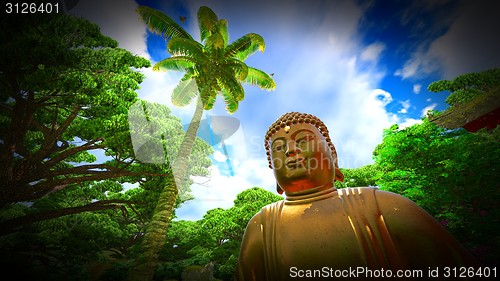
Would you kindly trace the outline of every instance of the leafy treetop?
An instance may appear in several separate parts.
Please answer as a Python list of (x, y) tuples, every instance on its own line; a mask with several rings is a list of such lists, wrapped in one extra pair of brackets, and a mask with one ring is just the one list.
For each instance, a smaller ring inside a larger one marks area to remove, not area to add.
[(446, 100), (447, 103), (452, 106), (466, 103), (475, 98), (487, 92), (500, 85), (500, 68), (495, 68), (476, 73), (469, 73), (459, 76), (452, 80), (441, 80), (431, 83), (428, 87), (428, 91), (435, 92), (450, 91), (451, 93)]

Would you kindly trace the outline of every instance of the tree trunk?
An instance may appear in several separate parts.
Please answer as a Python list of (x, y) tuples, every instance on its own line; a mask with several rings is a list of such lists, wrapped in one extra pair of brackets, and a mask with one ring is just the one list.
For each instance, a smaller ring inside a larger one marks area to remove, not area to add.
[(189, 159), (200, 124), (204, 109), (202, 103), (201, 98), (198, 98), (196, 108), (193, 116), (190, 123), (183, 141), (180, 146), (177, 157), (172, 164), (172, 172), (174, 175), (176, 185), (182, 200), (185, 192), (181, 189), (185, 186), (185, 181), (189, 175), (187, 173), (189, 169), (188, 164)]
[(146, 228), (144, 237), (141, 245), (142, 251), (140, 255), (136, 260), (128, 275), (127, 281), (149, 281), (153, 279), (158, 263), (159, 254), (165, 242), (169, 225), (172, 218), (177, 197), (181, 193), (179, 190), (184, 184), (184, 180), (187, 176), (188, 168), (188, 160), (193, 146), (203, 113), (203, 106), (200, 98), (198, 100), (197, 107), (182, 143), (179, 149), (178, 156), (175, 160), (171, 162), (173, 177), (168, 177), (165, 182), (165, 187), (161, 194), (154, 212), (153, 218)]
[(171, 220), (178, 192), (174, 182), (173, 177), (165, 178), (165, 187), (160, 196), (157, 203), (152, 219), (146, 227), (145, 234), (141, 246), (141, 252), (136, 259), (134, 265), (129, 272), (127, 280), (130, 281), (149, 281), (153, 279), (157, 267), (159, 254), (165, 242), (167, 230)]

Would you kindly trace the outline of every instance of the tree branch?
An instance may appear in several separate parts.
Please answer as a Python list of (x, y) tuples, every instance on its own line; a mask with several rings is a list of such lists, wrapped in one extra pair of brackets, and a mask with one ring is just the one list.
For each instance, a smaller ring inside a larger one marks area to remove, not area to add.
[[(18, 173), (25, 175), (32, 172), (35, 167), (38, 167), (40, 162), (44, 159), (49, 157), (55, 151), (57, 147), (56, 143), (59, 138), (64, 132), (71, 123), (76, 117), (79, 110), (79, 106), (74, 106), (71, 113), (61, 125), (60, 127), (55, 130), (50, 134), (44, 138), (44, 141), (39, 150), (35, 153), (23, 159), (19, 164)], [(30, 126), (32, 125), (30, 121)], [(26, 133), (24, 131), (23, 135)]]
[(46, 162), (44, 166), (49, 167), (51, 167), (63, 160), (79, 152), (85, 151), (88, 150), (103, 149), (107, 146), (103, 145), (95, 145), (98, 141), (102, 141), (105, 139), (99, 138), (94, 140), (93, 140), (86, 143), (80, 146), (75, 147), (65, 150)]
[(69, 177), (49, 180), (41, 182), (32, 186), (33, 191), (29, 193), (25, 192), (21, 193), (21, 196), (18, 196), (14, 202), (26, 201), (30, 201), (38, 199), (54, 191), (65, 187), (70, 184), (90, 181), (111, 179), (116, 178), (128, 176), (134, 176), (143, 177), (147, 176), (156, 177), (164, 177), (169, 175), (169, 173), (161, 173), (139, 172), (134, 172), (123, 170), (112, 166), (112, 171), (92, 171), (92, 175), (87, 175), (90, 173), (81, 173), (83, 174), (88, 174), (83, 176)]
[(131, 206), (133, 204), (144, 204), (144, 202), (131, 201), (123, 200), (102, 200), (82, 206), (66, 208), (55, 210), (32, 214), (27, 215), (0, 222), (0, 236), (12, 233), (17, 231), (23, 226), (29, 225), (35, 222), (41, 221), (84, 212), (104, 210), (119, 209), (126, 211), (124, 204)]
[[(115, 173), (119, 173), (129, 175), (133, 172), (131, 172), (124, 170), (123, 169), (106, 164), (90, 164), (86, 165), (82, 165), (70, 168), (53, 171), (47, 173), (51, 176), (57, 176), (75, 174), (99, 174), (107, 172)], [(93, 169), (105, 170), (107, 171), (102, 171), (94, 170)]]

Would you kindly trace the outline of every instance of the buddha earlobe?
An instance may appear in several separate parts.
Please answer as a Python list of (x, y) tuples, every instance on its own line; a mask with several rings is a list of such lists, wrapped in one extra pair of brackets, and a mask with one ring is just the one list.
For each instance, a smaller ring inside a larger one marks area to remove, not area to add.
[(334, 180), (336, 180), (342, 182), (344, 181), (344, 176), (343, 174), (337, 166), (335, 169), (335, 176)]
[(276, 183), (276, 190), (280, 195), (283, 194), (284, 191), (283, 190), (279, 185), (280, 184)]

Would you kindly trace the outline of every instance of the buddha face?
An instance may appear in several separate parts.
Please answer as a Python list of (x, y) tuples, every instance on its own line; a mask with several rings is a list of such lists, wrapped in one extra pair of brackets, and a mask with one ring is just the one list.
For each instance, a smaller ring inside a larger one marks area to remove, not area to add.
[(323, 136), (314, 125), (303, 123), (293, 124), (289, 127), (283, 128), (276, 132), (271, 138), (270, 148), (273, 170), (277, 181), (280, 187), (286, 192), (297, 192), (321, 186), (327, 186), (331, 184), (335, 175), (335, 163), (330, 149), (327, 142)]

